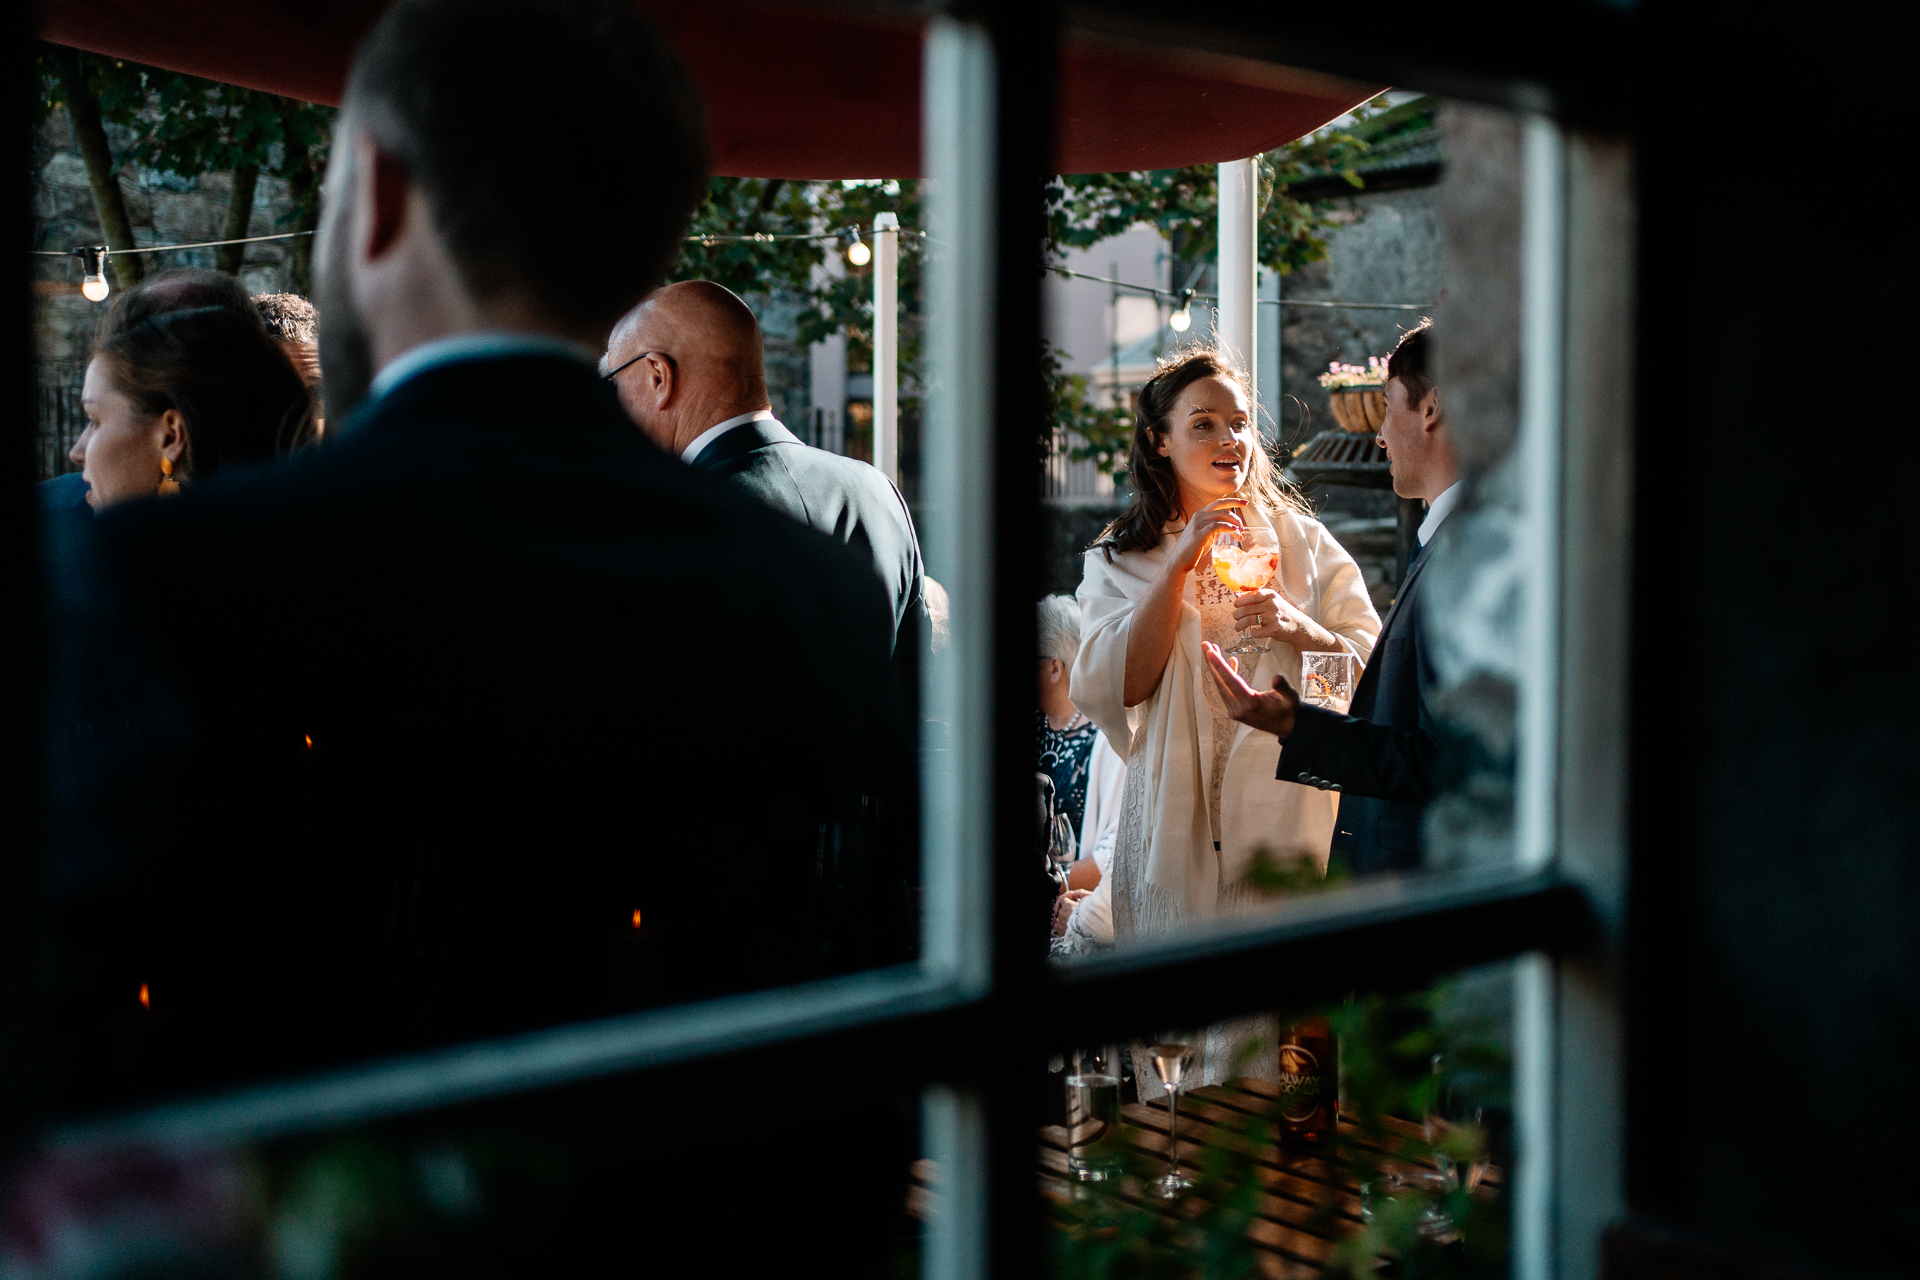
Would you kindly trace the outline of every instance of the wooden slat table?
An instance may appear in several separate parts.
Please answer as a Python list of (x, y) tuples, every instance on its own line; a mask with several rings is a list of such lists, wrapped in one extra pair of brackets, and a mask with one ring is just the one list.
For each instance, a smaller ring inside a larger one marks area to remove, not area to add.
[[(1262, 1275), (1287, 1280), (1319, 1276), (1336, 1243), (1361, 1225), (1358, 1183), (1346, 1170), (1319, 1156), (1268, 1146), (1255, 1163), (1267, 1194), (1251, 1231)], [(1248, 1081), (1198, 1090), (1182, 1098), (1180, 1110), (1180, 1165), (1191, 1175), (1198, 1176), (1198, 1149), (1209, 1143), (1244, 1151), (1244, 1142), (1233, 1132), (1254, 1116), (1270, 1115), (1278, 1087), (1268, 1082)], [(1164, 1165), (1167, 1141), (1167, 1115), (1164, 1103), (1134, 1104), (1121, 1108), (1136, 1149)], [(1049, 1196), (1066, 1197), (1073, 1189), (1067, 1173), (1067, 1133), (1063, 1127), (1041, 1129), (1038, 1157), (1041, 1190)], [(930, 1161), (921, 1160), (913, 1168), (908, 1207), (924, 1221), (937, 1194), (938, 1173)], [(1388, 1119), (1389, 1131), (1417, 1140), (1419, 1126)], [(1137, 1189), (1126, 1183), (1117, 1193), (1131, 1204), (1143, 1203)], [(1491, 1170), (1482, 1183), (1488, 1193), (1497, 1194), (1499, 1173)], [(1344, 1115), (1340, 1122), (1344, 1136), (1357, 1140), (1355, 1125)], [(1412, 1168), (1391, 1160), (1382, 1160), (1386, 1167)], [(1384, 1157), (1379, 1146), (1360, 1144)]]

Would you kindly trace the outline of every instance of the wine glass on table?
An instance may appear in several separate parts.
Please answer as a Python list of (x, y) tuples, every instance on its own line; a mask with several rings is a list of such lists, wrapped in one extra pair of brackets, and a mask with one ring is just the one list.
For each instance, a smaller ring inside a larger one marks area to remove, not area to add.
[(1168, 1032), (1159, 1036), (1148, 1048), (1149, 1062), (1167, 1093), (1169, 1109), (1169, 1141), (1167, 1173), (1150, 1185), (1152, 1193), (1162, 1198), (1173, 1200), (1193, 1184), (1178, 1172), (1178, 1096), (1194, 1052), (1194, 1037), (1188, 1033)]
[[(1277, 536), (1272, 529), (1262, 526), (1249, 526), (1240, 533), (1220, 533), (1212, 546), (1212, 565), (1217, 578), (1237, 595), (1257, 590), (1268, 585), (1278, 570), (1280, 551)], [(1270, 650), (1270, 642), (1247, 633), (1232, 647), (1221, 651), (1227, 654), (1265, 653)]]
[(1068, 891), (1070, 870), (1078, 855), (1077, 842), (1068, 818), (1064, 813), (1056, 813), (1050, 821), (1048, 847), (1049, 871), (1061, 894)]

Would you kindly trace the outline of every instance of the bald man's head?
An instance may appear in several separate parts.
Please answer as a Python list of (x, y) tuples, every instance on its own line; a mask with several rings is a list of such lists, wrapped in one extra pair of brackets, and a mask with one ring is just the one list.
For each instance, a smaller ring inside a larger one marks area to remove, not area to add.
[(605, 367), (613, 377), (622, 405), (651, 440), (670, 452), (680, 453), (710, 427), (740, 414), (771, 407), (765, 380), (760, 329), (752, 312), (736, 294), (708, 280), (670, 284), (652, 293), (616, 324), (609, 338)]

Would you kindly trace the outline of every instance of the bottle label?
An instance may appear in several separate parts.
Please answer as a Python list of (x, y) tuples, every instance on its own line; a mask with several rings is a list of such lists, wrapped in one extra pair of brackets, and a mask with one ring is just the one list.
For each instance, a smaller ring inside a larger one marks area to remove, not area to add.
[(1286, 1044), (1279, 1047), (1279, 1079), (1281, 1116), (1283, 1120), (1297, 1123), (1311, 1120), (1320, 1108), (1322, 1091), (1321, 1068), (1316, 1055), (1300, 1044)]

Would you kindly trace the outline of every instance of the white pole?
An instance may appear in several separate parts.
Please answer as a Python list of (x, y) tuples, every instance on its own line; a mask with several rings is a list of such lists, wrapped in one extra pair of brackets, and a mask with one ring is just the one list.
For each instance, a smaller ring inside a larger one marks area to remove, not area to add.
[(1256, 295), (1257, 248), (1257, 157), (1218, 164), (1218, 316), (1215, 340), (1244, 365), (1251, 387), (1258, 388), (1257, 310)]
[(898, 485), (898, 315), (897, 288), (899, 223), (895, 212), (877, 213), (873, 226), (874, 278), (873, 406), (873, 463), (889, 480)]
[(1260, 402), (1260, 424), (1263, 435), (1271, 442), (1277, 442), (1283, 434), (1282, 333), (1282, 308), (1277, 304), (1281, 296), (1281, 278), (1278, 272), (1261, 269), (1260, 274), (1259, 297), (1255, 310), (1257, 392)]

